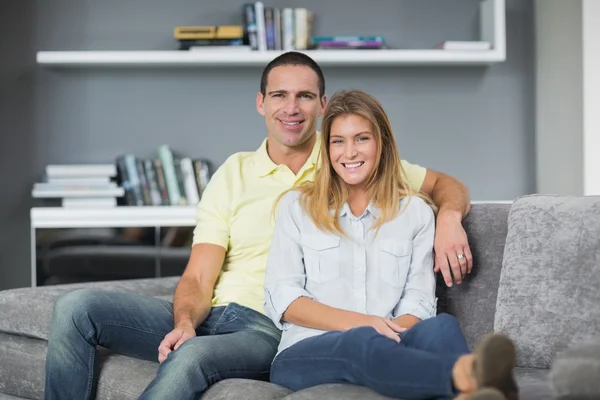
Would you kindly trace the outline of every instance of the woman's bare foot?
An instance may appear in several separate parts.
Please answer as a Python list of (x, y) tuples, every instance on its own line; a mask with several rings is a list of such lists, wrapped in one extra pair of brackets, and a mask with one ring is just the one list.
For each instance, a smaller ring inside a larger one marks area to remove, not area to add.
[(474, 364), (475, 358), (474, 354), (460, 356), (454, 365), (452, 373), (454, 386), (456, 389), (462, 393), (469, 394), (473, 392), (479, 387), (474, 372)]
[[(460, 391), (462, 395), (473, 395), (483, 388), (494, 388), (501, 392), (506, 400), (518, 400), (518, 389), (513, 372), (516, 365), (516, 352), (512, 341), (504, 335), (492, 334), (481, 340), (473, 354), (461, 356), (454, 365), (452, 374), (455, 388)], [(491, 394), (486, 397), (474, 397), (474, 399), (494, 399)], [(462, 397), (469, 400), (473, 397)]]

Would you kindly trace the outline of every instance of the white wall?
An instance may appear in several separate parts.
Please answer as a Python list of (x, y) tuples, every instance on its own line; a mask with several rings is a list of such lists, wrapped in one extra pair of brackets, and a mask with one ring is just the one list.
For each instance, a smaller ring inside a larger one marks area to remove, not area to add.
[(584, 110), (584, 133), (583, 137), (584, 155), (584, 195), (600, 195), (600, 23), (600, 0), (584, 0), (582, 9), (583, 21), (583, 71), (584, 83), (583, 88)]
[(593, 24), (600, 19), (600, 0), (535, 0), (536, 84), (536, 192), (571, 195), (583, 195), (600, 194), (600, 88), (600, 45), (600, 25)]

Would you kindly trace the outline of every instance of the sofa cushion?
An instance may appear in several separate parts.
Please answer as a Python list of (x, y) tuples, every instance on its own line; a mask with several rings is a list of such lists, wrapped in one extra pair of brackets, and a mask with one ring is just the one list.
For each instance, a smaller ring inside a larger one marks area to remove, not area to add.
[(54, 302), (60, 295), (76, 289), (85, 288), (92, 288), (132, 292), (152, 296), (172, 296), (179, 277), (113, 281), (46, 286), (31, 288), (23, 288), (0, 291), (0, 332), (16, 333), (42, 339), (48, 339), (49, 328)]
[(576, 399), (587, 400), (600, 399), (600, 382), (597, 377), (600, 377), (600, 335), (588, 341), (577, 345), (576, 345), (562, 353), (558, 354), (552, 365), (551, 374), (552, 383), (559, 399)]
[(513, 205), (509, 214), (508, 231), (498, 294), (494, 329), (507, 334), (516, 341), (519, 367), (548, 368), (557, 353), (600, 332), (600, 238), (600, 197), (536, 196), (521, 197)]
[(510, 204), (473, 204), (470, 212), (463, 222), (473, 257), (473, 269), (462, 284), (446, 288), (444, 284), (438, 286), (439, 297), (438, 308), (439, 312), (447, 312), (457, 317), (469, 345), (472, 349), (479, 338), (493, 330), (494, 315), (496, 306), (496, 299), (502, 265), (502, 261), (507, 231), (507, 222)]
[[(28, 337), (0, 333), (0, 392), (28, 399), (41, 399), (43, 395), (45, 363), (45, 358), (47, 347), (47, 341)], [(155, 375), (159, 363), (140, 360), (108, 352), (104, 349), (99, 349), (100, 369), (96, 400), (136, 400)], [(216, 384), (204, 394), (203, 400), (245, 399), (252, 400), (274, 400), (284, 398), (290, 391), (279, 386), (265, 382), (241, 379), (223, 381)]]
[(202, 397), (202, 400), (226, 400), (241, 399), (264, 400), (277, 400), (285, 398), (291, 392), (290, 390), (268, 382), (244, 379), (228, 379), (217, 383), (210, 388), (206, 392)]

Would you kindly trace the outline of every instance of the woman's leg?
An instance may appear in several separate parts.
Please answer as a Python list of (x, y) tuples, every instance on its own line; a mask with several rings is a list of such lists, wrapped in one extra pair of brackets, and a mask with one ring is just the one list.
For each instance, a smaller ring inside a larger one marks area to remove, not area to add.
[(462, 355), (470, 352), (462, 331), (456, 318), (448, 314), (440, 314), (432, 318), (427, 319), (418, 323), (408, 330), (400, 335), (402, 341), (408, 347), (427, 351), (438, 354)]
[(453, 388), (452, 379), (452, 368), (460, 355), (446, 354), (437, 354), (419, 349), (411, 348), (402, 342), (398, 343), (378, 333), (372, 327), (361, 327), (342, 332), (330, 332), (301, 341), (284, 351), (275, 358), (271, 370), (271, 381), (285, 387), (296, 390), (327, 383), (349, 383), (369, 387), (386, 396), (402, 398), (406, 400), (436, 398), (452, 398), (456, 393)]

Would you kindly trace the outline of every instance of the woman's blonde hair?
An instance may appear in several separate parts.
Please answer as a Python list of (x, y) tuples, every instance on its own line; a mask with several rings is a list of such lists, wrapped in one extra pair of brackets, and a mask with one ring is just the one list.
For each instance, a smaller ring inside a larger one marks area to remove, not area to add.
[(358, 90), (348, 90), (335, 93), (326, 108), (322, 121), (322, 137), (320, 153), (320, 167), (315, 174), (314, 181), (307, 181), (291, 189), (300, 191), (300, 203), (315, 225), (322, 231), (345, 235), (339, 223), (339, 213), (349, 194), (345, 182), (335, 171), (330, 160), (329, 149), (332, 123), (340, 116), (355, 115), (363, 118), (370, 122), (373, 128), (374, 139), (377, 145), (377, 155), (376, 165), (367, 180), (367, 191), (370, 201), (381, 210), (380, 216), (372, 227), (378, 231), (383, 224), (392, 220), (398, 215), (400, 201), (407, 196), (419, 196), (432, 206), (431, 200), (426, 196), (411, 189), (407, 181), (389, 119), (379, 101), (366, 92)]

